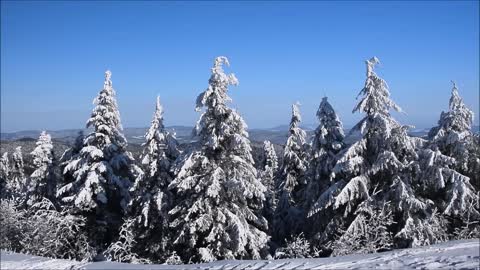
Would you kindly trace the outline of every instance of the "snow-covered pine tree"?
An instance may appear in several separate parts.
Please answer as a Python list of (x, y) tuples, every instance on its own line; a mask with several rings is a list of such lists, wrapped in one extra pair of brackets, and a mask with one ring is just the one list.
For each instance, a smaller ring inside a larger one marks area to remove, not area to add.
[(7, 191), (6, 189), (7, 185), (7, 181), (9, 177), (10, 171), (10, 167), (8, 155), (8, 152), (4, 152), (0, 159), (0, 198), (6, 198), (7, 196)]
[(429, 134), (429, 138), (431, 142), (431, 149), (438, 149), (445, 155), (455, 159), (455, 169), (459, 172), (471, 178), (472, 183), (480, 190), (480, 161), (479, 142), (478, 137), (475, 137), (471, 129), (474, 116), (473, 112), (466, 106), (460, 96), (455, 81), (453, 85), (451, 96), (449, 103), (449, 111), (441, 113), (438, 125), (430, 130)]
[(53, 147), (51, 136), (44, 131), (42, 131), (36, 143), (36, 148), (31, 153), (33, 159), (34, 171), (30, 176), (30, 180), (28, 188), (28, 199), (27, 204), (31, 206), (36, 203), (42, 201), (45, 197), (55, 204), (56, 192), (56, 178)]
[(457, 215), (466, 211), (472, 213), (480, 218), (478, 211), (478, 206), (474, 203), (473, 207), (469, 207), (470, 203), (478, 200), (478, 195), (470, 183), (470, 179), (453, 169), (455, 166), (455, 159), (442, 154), (439, 150), (433, 150), (426, 148), (419, 152), (419, 167), (421, 171), (421, 177), (422, 179), (420, 188), (425, 195), (437, 201), (442, 200), (444, 201), (439, 203), (439, 207), (446, 215)]
[[(330, 187), (320, 195), (316, 203), (311, 207), (309, 217), (319, 212), (324, 214), (328, 223), (318, 228), (316, 238), (321, 243), (328, 242), (337, 231), (339, 227), (347, 228), (347, 232), (353, 229), (366, 231), (365, 226), (374, 226), (368, 224), (369, 216), (375, 209), (389, 201), (397, 224), (387, 229), (394, 234), (407, 226), (407, 220), (411, 219), (417, 221), (432, 214), (434, 206), (427, 204), (425, 199), (420, 198), (413, 187), (412, 162), (418, 159), (417, 150), (421, 143), (420, 139), (409, 137), (407, 133), (409, 126), (401, 126), (389, 113), (390, 109), (401, 110), (390, 98), (390, 94), (386, 82), (373, 71), (374, 66), (380, 62), (374, 57), (366, 61), (367, 71), (365, 85), (359, 95), (361, 99), (352, 112), (358, 111), (366, 113), (365, 117), (354, 127), (351, 132), (360, 131), (362, 135), (360, 139), (341, 152), (332, 171), (332, 177), (336, 180)], [(414, 240), (406, 238), (402, 245), (407, 245)]]
[[(467, 216), (476, 219), (480, 219), (479, 204), (479, 195), (470, 182), (470, 178), (455, 170), (456, 164), (456, 160), (441, 153), (438, 149), (434, 150), (428, 148), (419, 150), (419, 158), (416, 164), (418, 189), (423, 196), (430, 199), (435, 204), (442, 214), (449, 217), (451, 221), (449, 227), (451, 232), (463, 224), (463, 221)], [(437, 148), (434, 144), (432, 147)]]
[[(271, 224), (273, 223), (273, 215), (275, 211), (276, 206), (275, 181), (278, 168), (278, 159), (273, 145), (270, 141), (266, 140), (263, 145), (263, 149), (264, 153), (261, 166), (263, 169), (259, 172), (262, 183), (266, 188), (264, 207), (263, 213), (268, 222)], [(270, 229), (273, 229), (271, 225)]]
[(208, 88), (197, 97), (197, 109), (206, 108), (198, 121), (194, 133), (200, 138), (196, 146), (183, 154), (175, 169), (177, 176), (169, 186), (176, 196), (175, 207), (168, 213), (171, 217), (170, 227), (174, 233), (173, 243), (184, 261), (208, 261), (222, 259), (257, 259), (266, 255), (268, 237), (265, 233), (268, 229), (267, 221), (261, 214), (266, 189), (257, 177), (257, 172), (254, 166), (245, 122), (237, 112), (227, 106), (227, 102), (231, 100), (227, 93), (229, 85), (237, 85), (238, 79), (232, 74), (224, 74), (223, 65), (229, 65), (227, 57), (217, 57), (213, 66)]
[(309, 163), (308, 178), (308, 186), (305, 201), (307, 210), (317, 200), (319, 195), (327, 188), (331, 185), (330, 176), (336, 161), (336, 156), (344, 146), (343, 140), (345, 136), (342, 123), (329, 102), (328, 103), (327, 97), (323, 97), (316, 114), (319, 121), (319, 125), (316, 129), (312, 144), (311, 155)]
[(289, 133), (284, 149), (284, 153), (282, 166), (279, 172), (279, 178), (277, 184), (278, 204), (274, 216), (274, 223), (275, 229), (274, 238), (278, 243), (282, 243), (286, 238), (299, 233), (302, 227), (304, 198), (306, 183), (305, 174), (308, 167), (308, 156), (306, 144), (306, 132), (300, 128), (301, 117), (300, 112), (298, 107), (298, 103), (292, 105), (292, 116), (290, 124)]
[(8, 190), (9, 196), (15, 199), (15, 200), (19, 200), (24, 201), (25, 197), (25, 193), (27, 188), (27, 179), (24, 172), (24, 164), (22, 151), (21, 146), (17, 146), (12, 155), (12, 162), (10, 170), (9, 178), (6, 184), (6, 190)]
[(122, 219), (130, 199), (129, 190), (132, 181), (141, 170), (133, 164), (133, 156), (126, 150), (127, 142), (121, 131), (120, 115), (118, 109), (114, 90), (112, 84), (110, 71), (106, 71), (104, 86), (94, 101), (96, 105), (87, 124), (87, 128), (93, 128), (92, 132), (85, 137), (82, 147), (78, 154), (73, 155), (64, 168), (64, 186), (57, 190), (57, 195), (72, 212), (86, 217), (91, 239), (96, 241), (97, 248), (101, 250), (110, 242), (122, 223)]
[(167, 245), (168, 243), (168, 212), (172, 207), (172, 195), (170, 190), (168, 190), (168, 186), (174, 177), (171, 168), (179, 154), (178, 145), (175, 135), (165, 130), (163, 122), (163, 109), (160, 103), (160, 97), (157, 97), (155, 112), (150, 127), (145, 136), (146, 141), (143, 145), (142, 164), (145, 173), (140, 175), (131, 189), (132, 195), (132, 200), (129, 205), (129, 215), (133, 222), (131, 226), (133, 236), (136, 242), (132, 248), (136, 252), (143, 257), (147, 257), (154, 261), (165, 261), (169, 254)]
[[(450, 231), (458, 230), (462, 225), (465, 229), (464, 222), (466, 217), (480, 219), (479, 193), (472, 184), (479, 180), (480, 158), (478, 140), (472, 132), (471, 127), (473, 120), (473, 112), (467, 108), (460, 97), (455, 83), (453, 81), (453, 87), (449, 105), (449, 111), (442, 112), (437, 126), (430, 130), (429, 135), (430, 140), (426, 148), (421, 150), (419, 166), (421, 173), (421, 182), (420, 189), (425, 196), (432, 199), (436, 204), (443, 215), (448, 216), (450, 220), (449, 227)], [(480, 229), (478, 224), (471, 223), (466, 229), (476, 230)], [(478, 182), (476, 187), (480, 186)]]

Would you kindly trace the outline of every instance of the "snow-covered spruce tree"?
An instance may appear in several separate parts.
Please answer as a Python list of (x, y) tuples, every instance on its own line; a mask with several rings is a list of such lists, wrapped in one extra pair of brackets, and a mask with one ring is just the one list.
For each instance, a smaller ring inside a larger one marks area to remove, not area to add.
[[(278, 168), (278, 159), (273, 144), (267, 140), (263, 145), (264, 154), (261, 166), (264, 169), (259, 172), (262, 183), (266, 188), (264, 207), (263, 214), (271, 225), (273, 221), (273, 215), (275, 211), (276, 206), (275, 181), (276, 176)], [(274, 229), (271, 226), (270, 229)]]
[(438, 125), (430, 130), (429, 134), (429, 138), (431, 142), (431, 148), (435, 150), (438, 148), (443, 154), (455, 159), (455, 169), (459, 172), (471, 178), (472, 183), (480, 190), (480, 162), (479, 142), (478, 137), (476, 138), (471, 130), (474, 116), (473, 112), (465, 105), (459, 94), (456, 84), (452, 81), (453, 85), (451, 96), (449, 103), (449, 111), (441, 113)]
[[(448, 112), (442, 112), (437, 127), (432, 128), (429, 133), (429, 141), (426, 148), (419, 151), (419, 161), (417, 162), (419, 183), (419, 189), (423, 195), (435, 202), (441, 213), (449, 218), (448, 228), (450, 233), (461, 229), (470, 228), (475, 231), (475, 226), (465, 226), (464, 222), (466, 218), (480, 219), (479, 206), (479, 194), (471, 183), (479, 180), (478, 171), (480, 164), (480, 155), (478, 151), (478, 142), (475, 136), (471, 131), (471, 127), (473, 119), (473, 112), (466, 107), (459, 95), (454, 82)], [(439, 215), (440, 218), (446, 218)]]
[(305, 200), (306, 204), (305, 207), (308, 208), (317, 200), (319, 195), (327, 188), (331, 185), (330, 176), (336, 161), (336, 156), (342, 149), (344, 145), (343, 141), (344, 137), (343, 127), (342, 123), (325, 96), (321, 102), (316, 114), (319, 121), (319, 125), (316, 129), (312, 144), (312, 151), (309, 163), (308, 178), (308, 186)]
[[(442, 154), (438, 149), (434, 150), (428, 148), (419, 150), (419, 158), (415, 165), (417, 170), (418, 186), (417, 190), (425, 197), (433, 201), (442, 214), (448, 216), (451, 220), (449, 226), (451, 232), (462, 226), (463, 222), (467, 216), (476, 219), (480, 219), (479, 207), (478, 203), (479, 199), (479, 195), (470, 182), (470, 178), (455, 170), (456, 163), (455, 159)], [(433, 145), (434, 149), (437, 147)]]
[[(372, 213), (376, 207), (390, 201), (392, 213), (396, 222), (395, 226), (388, 226), (387, 230), (395, 235), (407, 225), (407, 220), (412, 219), (416, 221), (423, 220), (434, 212), (435, 207), (424, 198), (419, 197), (414, 187), (412, 172), (412, 161), (418, 160), (417, 150), (421, 145), (422, 140), (407, 136), (408, 126), (401, 126), (389, 113), (390, 109), (401, 110), (391, 99), (387, 84), (372, 70), (379, 61), (374, 57), (366, 62), (367, 70), (367, 76), (364, 87), (358, 95), (362, 97), (352, 112), (363, 111), (366, 115), (358, 124), (353, 127), (352, 132), (360, 131), (362, 135), (360, 139), (341, 152), (332, 171), (333, 184), (319, 196), (318, 200), (311, 208), (308, 216), (312, 216), (318, 213), (323, 213), (328, 223), (316, 228), (317, 233), (315, 237), (320, 245), (330, 241), (337, 232), (338, 228), (359, 228), (370, 226), (368, 222), (368, 213)], [(395, 246), (408, 246), (414, 239), (404, 239), (399, 237)], [(358, 210), (361, 205), (363, 210)]]
[(8, 196), (13, 198), (18, 201), (19, 200), (24, 201), (25, 197), (25, 193), (27, 188), (27, 179), (24, 172), (24, 164), (22, 151), (21, 146), (17, 146), (12, 155), (12, 162), (10, 170), (9, 177), (6, 184), (6, 189), (9, 195)]
[(129, 205), (129, 216), (134, 220), (130, 227), (136, 242), (133, 246), (133, 250), (143, 257), (147, 257), (155, 261), (163, 261), (167, 259), (168, 253), (168, 212), (172, 207), (172, 195), (170, 190), (168, 190), (168, 186), (174, 177), (171, 168), (179, 153), (178, 144), (173, 134), (165, 130), (163, 122), (163, 109), (160, 103), (160, 98), (157, 96), (156, 107), (150, 128), (145, 135), (146, 141), (143, 145), (142, 164), (145, 173), (139, 175), (135, 183), (131, 189), (132, 195), (132, 200)]
[(43, 200), (43, 198), (47, 198), (54, 203), (56, 196), (56, 177), (55, 170), (53, 146), (50, 135), (45, 132), (47, 131), (42, 131), (36, 143), (36, 148), (31, 153), (33, 159), (34, 171), (30, 176), (30, 180), (28, 190), (28, 199), (27, 204), (31, 206), (32, 205)]
[(213, 66), (208, 88), (197, 97), (197, 109), (206, 108), (198, 121), (194, 133), (200, 138), (196, 146), (182, 155), (175, 169), (177, 176), (168, 187), (175, 193), (175, 207), (168, 213), (171, 217), (170, 226), (174, 234), (172, 240), (177, 252), (185, 262), (211, 261), (221, 259), (257, 259), (266, 255), (268, 237), (265, 233), (268, 229), (267, 221), (261, 214), (266, 189), (257, 177), (257, 172), (253, 165), (250, 143), (245, 123), (239, 114), (227, 106), (227, 102), (231, 100), (227, 93), (229, 85), (235, 85), (239, 82), (233, 74), (224, 74), (223, 65), (229, 65), (227, 57), (217, 57)]
[(289, 131), (289, 136), (285, 145), (284, 150), (283, 162), (279, 172), (279, 178), (277, 184), (278, 204), (274, 216), (274, 225), (275, 229), (274, 238), (278, 243), (282, 243), (286, 238), (299, 233), (302, 227), (303, 215), (303, 210), (302, 205), (304, 202), (304, 198), (306, 183), (305, 174), (308, 167), (308, 155), (306, 145), (306, 132), (299, 127), (301, 120), (300, 112), (297, 104), (292, 104), (292, 116)]
[(6, 187), (7, 189), (7, 181), (9, 177), (10, 171), (10, 167), (8, 155), (8, 152), (4, 152), (2, 156), (0, 158), (0, 199), (8, 197), (7, 196), (7, 192)]
[(96, 105), (87, 124), (87, 128), (93, 128), (92, 132), (85, 137), (82, 147), (78, 154), (73, 154), (64, 169), (64, 186), (57, 191), (57, 195), (66, 206), (74, 213), (86, 217), (90, 238), (96, 241), (96, 246), (101, 250), (110, 242), (122, 223), (122, 219), (130, 199), (128, 188), (131, 186), (131, 182), (141, 170), (133, 164), (133, 156), (126, 150), (127, 142), (121, 131), (120, 115), (118, 109), (114, 91), (111, 80), (111, 71), (106, 71), (104, 86), (94, 101)]

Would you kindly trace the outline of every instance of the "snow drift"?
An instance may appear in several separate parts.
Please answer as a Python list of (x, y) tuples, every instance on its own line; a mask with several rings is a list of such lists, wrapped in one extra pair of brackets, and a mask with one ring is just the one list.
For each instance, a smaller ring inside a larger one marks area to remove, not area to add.
[(258, 270), (265, 269), (387, 269), (468, 269), (480, 269), (480, 239), (450, 241), (430, 246), (408, 249), (396, 250), (388, 252), (362, 255), (352, 255), (312, 259), (295, 259), (242, 261), (236, 260), (219, 261), (210, 263), (185, 265), (147, 265), (106, 262), (81, 262), (46, 258), (15, 253), (1, 252), (1, 269), (200, 269), (254, 269)]

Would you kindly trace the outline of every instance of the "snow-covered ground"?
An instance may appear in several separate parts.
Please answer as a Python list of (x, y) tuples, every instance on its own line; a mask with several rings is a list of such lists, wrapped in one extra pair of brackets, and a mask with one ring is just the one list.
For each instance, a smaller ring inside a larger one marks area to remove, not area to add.
[(353, 255), (337, 257), (310, 259), (289, 259), (266, 261), (220, 261), (204, 264), (180, 265), (145, 265), (104, 262), (84, 263), (75, 261), (51, 259), (40, 257), (14, 253), (1, 252), (1, 269), (199, 269), (233, 269), (238, 270), (243, 269), (247, 270), (278, 269), (396, 269), (480, 269), (480, 238), (468, 240), (452, 241), (425, 247), (399, 250), (381, 253), (364, 255)]

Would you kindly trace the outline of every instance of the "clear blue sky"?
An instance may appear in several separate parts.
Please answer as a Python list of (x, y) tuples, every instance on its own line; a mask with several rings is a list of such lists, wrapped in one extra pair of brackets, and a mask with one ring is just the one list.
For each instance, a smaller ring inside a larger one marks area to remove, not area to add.
[(407, 115), (394, 114), (400, 122), (426, 128), (435, 124), (441, 111), (447, 109), (451, 87), (450, 80), (456, 80), (465, 101), (474, 111), (478, 124), (479, 106), (479, 1), (407, 2), (200, 2), (73, 2), (25, 2), (1, 1), (1, 132), (31, 129), (58, 129), (83, 127), (93, 107), (92, 101), (103, 85), (103, 71), (110, 68), (124, 127), (142, 127), (150, 125), (156, 95), (160, 94), (165, 110), (166, 125), (194, 125), (200, 114), (194, 111), (195, 97), (206, 88), (214, 56), (228, 56), (232, 65), (228, 70), (237, 75), (241, 85), (230, 89), (234, 107), (240, 111), (250, 128), (270, 127), (289, 123), (290, 105), (299, 100), (305, 124), (316, 124), (315, 111), (325, 93), (348, 128), (362, 116), (351, 113), (357, 93), (363, 86), (365, 73), (364, 60), (374, 55), (383, 62), (377, 71), (389, 84), (393, 99), (406, 111)]

